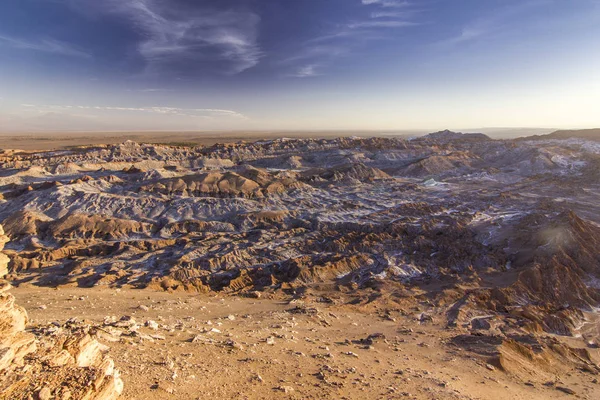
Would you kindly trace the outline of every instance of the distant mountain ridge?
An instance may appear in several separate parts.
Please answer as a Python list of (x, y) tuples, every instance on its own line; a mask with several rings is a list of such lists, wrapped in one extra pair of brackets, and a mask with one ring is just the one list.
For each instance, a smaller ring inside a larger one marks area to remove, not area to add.
[(424, 138), (434, 140), (441, 141), (464, 140), (491, 140), (490, 137), (482, 133), (466, 133), (456, 132), (448, 130), (443, 130), (426, 135)]
[(535, 135), (523, 138), (529, 140), (536, 140), (559, 139), (567, 139), (574, 138), (590, 140), (600, 141), (600, 128), (595, 128), (593, 129), (571, 130), (558, 130), (549, 134), (543, 135)]

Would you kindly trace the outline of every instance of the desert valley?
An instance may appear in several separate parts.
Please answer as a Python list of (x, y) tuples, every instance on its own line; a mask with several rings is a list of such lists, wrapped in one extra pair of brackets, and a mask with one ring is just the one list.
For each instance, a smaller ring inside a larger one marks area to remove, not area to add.
[(495, 400), (600, 399), (600, 38), (600, 0), (21, 0), (0, 2), (0, 400), (122, 400), (329, 399)]
[(3, 149), (0, 155), (0, 222), (3, 227), (1, 322), (0, 398), (89, 399), (314, 398), (517, 399), (579, 398), (594, 399), (600, 395), (600, 252), (599, 174), (600, 143), (583, 130), (499, 141), (484, 135), (442, 131), (419, 137), (274, 138), (205, 145), (148, 144), (130, 141), (107, 145), (83, 145), (45, 151)]

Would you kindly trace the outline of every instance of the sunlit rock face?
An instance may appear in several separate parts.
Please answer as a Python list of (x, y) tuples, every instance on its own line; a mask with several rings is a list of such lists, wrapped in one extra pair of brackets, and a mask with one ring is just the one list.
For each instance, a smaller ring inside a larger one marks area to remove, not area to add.
[[(34, 334), (25, 331), (28, 320), (26, 311), (15, 303), (14, 297), (9, 293), (11, 285), (3, 279), (8, 268), (8, 258), (4, 253), (0, 253), (0, 399), (25, 399), (29, 398), (50, 399), (92, 399), (103, 400), (116, 399), (122, 391), (123, 384), (112, 360), (105, 356), (106, 348), (93, 339), (86, 332), (71, 332), (59, 328), (42, 331)], [(4, 247), (8, 239), (0, 225), (0, 252)]]

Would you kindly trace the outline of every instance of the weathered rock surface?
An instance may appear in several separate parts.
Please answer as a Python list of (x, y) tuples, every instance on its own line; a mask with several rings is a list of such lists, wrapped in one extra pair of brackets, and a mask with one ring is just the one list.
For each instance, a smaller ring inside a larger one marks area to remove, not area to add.
[[(56, 329), (34, 334), (25, 330), (28, 320), (26, 311), (15, 303), (14, 297), (9, 293), (11, 286), (7, 281), (3, 280), (9, 259), (0, 252), (0, 308), (0, 399), (70, 399), (109, 400), (116, 399), (122, 391), (123, 384), (112, 360), (104, 355), (106, 349), (86, 333), (63, 331)], [(0, 251), (8, 240), (0, 225)]]
[[(83, 396), (74, 381), (90, 382), (86, 371), (96, 368), (112, 391), (118, 381), (93, 338), (110, 342), (128, 383), (136, 380), (136, 389), (157, 396), (212, 397), (213, 371), (221, 371), (222, 399), (238, 396), (239, 363), (246, 365), (245, 387), (263, 384), (260, 396), (341, 397), (350, 386), (346, 397), (401, 398), (420, 390), (419, 398), (486, 398), (479, 390), (456, 392), (461, 382), (448, 375), (424, 380), (440, 390), (428, 393), (430, 387), (400, 379), (423, 379), (429, 376), (429, 366), (463, 365), (461, 377), (471, 376), (470, 388), (489, 383), (491, 399), (506, 385), (526, 386), (513, 397), (550, 398), (573, 393), (594, 399), (598, 372), (600, 280), (600, 145), (583, 139), (493, 140), (485, 136), (444, 131), (414, 139), (390, 138), (286, 139), (192, 147), (132, 143), (106, 146), (88, 146), (53, 152), (4, 152), (0, 158), (0, 218), (12, 240), (5, 250), (10, 257), (8, 268), (0, 268), (25, 296), (45, 290), (43, 299), (62, 298), (60, 304), (45, 304), (41, 297), (31, 311), (37, 321), (52, 311), (52, 326), (36, 325), (34, 332), (22, 333), (27, 317), (7, 296), (7, 331), (13, 336), (1, 360), (10, 368), (30, 368), (9, 378), (41, 376), (26, 394), (41, 398), (56, 397), (53, 375), (70, 384), (73, 399)], [(280, 301), (273, 315), (260, 314), (261, 302)], [(92, 321), (81, 321), (81, 303), (87, 307)], [(277, 363), (293, 365), (285, 379)], [(212, 303), (189, 309), (199, 299), (215, 299)], [(415, 360), (424, 362), (420, 371), (410, 371)], [(184, 291), (211, 292), (194, 298)], [(236, 367), (222, 369), (225, 358)]]
[(583, 311), (599, 304), (600, 261), (598, 257), (598, 171), (600, 150), (596, 143), (579, 139), (493, 140), (484, 135), (444, 131), (413, 139), (392, 138), (282, 139), (191, 147), (126, 142), (118, 145), (91, 146), (52, 152), (7, 152), (2, 155), (0, 219), (13, 239), (7, 250), (11, 257), (8, 272), (11, 280), (41, 286), (126, 287), (250, 294), (260, 291), (300, 294), (314, 287), (348, 293), (357, 289), (406, 293), (420, 290), (433, 291), (432, 297), (451, 304), (450, 325), (474, 326), (481, 330), (500, 330), (483, 319), (472, 325), (470, 319), (491, 313), (500, 318), (513, 318), (530, 329), (575, 336)]

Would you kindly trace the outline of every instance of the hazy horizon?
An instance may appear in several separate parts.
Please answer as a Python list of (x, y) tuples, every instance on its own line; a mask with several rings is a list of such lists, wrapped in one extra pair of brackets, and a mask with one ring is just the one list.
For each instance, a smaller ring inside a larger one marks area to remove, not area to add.
[(266, 137), (277, 136), (283, 137), (287, 134), (294, 136), (303, 136), (316, 137), (320, 135), (329, 137), (354, 135), (359, 136), (420, 136), (440, 131), (448, 131), (466, 133), (482, 133), (494, 138), (513, 138), (547, 134), (560, 130), (555, 128), (525, 128), (497, 127), (495, 128), (465, 128), (453, 129), (447, 128), (439, 130), (433, 129), (396, 129), (384, 130), (332, 129), (317, 129), (309, 130), (287, 129), (228, 130), (104, 130), (22, 130), (6, 131), (0, 130), (0, 136), (34, 136), (50, 138), (54, 135), (102, 135), (125, 134), (133, 136), (138, 135), (172, 134), (187, 135), (191, 136), (195, 135), (199, 137), (223, 134), (229, 137), (237, 137), (241, 138), (245, 136), (258, 137), (262, 135)]
[(528, 129), (600, 128), (600, 74), (596, 49), (600, 36), (600, 2), (596, 0), (569, 2), (554, 0), (500, 1), (309, 0), (297, 1), (233, 0), (105, 0), (19, 0), (0, 3), (0, 132), (86, 131), (424, 131), (446, 130), (484, 131), (476, 126)]

